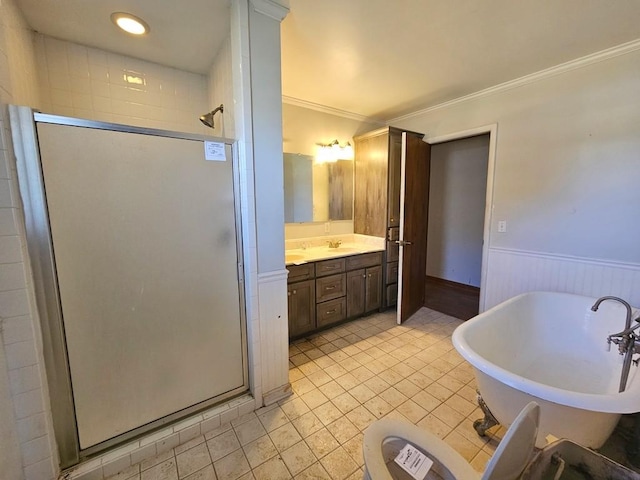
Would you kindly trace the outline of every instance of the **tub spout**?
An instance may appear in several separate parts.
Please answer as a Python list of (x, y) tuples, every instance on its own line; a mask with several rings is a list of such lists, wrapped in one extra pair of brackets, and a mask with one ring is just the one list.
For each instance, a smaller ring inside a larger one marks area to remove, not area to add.
[(596, 312), (603, 301), (608, 300), (618, 301), (626, 307), (627, 313), (625, 321), (625, 331), (629, 329), (631, 325), (632, 309), (629, 303), (622, 299), (618, 297), (612, 296), (603, 296), (596, 301), (591, 308), (592, 311)]

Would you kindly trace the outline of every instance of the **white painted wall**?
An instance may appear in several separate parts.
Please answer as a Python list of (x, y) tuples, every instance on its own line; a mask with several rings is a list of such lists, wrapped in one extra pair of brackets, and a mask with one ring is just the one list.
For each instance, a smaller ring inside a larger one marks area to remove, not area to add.
[(483, 135), (474, 137), (432, 145), (429, 199), (429, 219), (427, 249), (427, 275), (463, 284), (480, 287), (483, 236), (489, 144), (489, 135)]
[[(497, 123), (497, 135), (493, 209), (489, 248), (507, 251), (530, 252), (596, 261), (612, 261), (640, 269), (638, 206), (640, 202), (638, 183), (640, 176), (640, 136), (637, 129), (640, 124), (640, 86), (637, 73), (640, 69), (640, 51), (636, 50), (619, 55), (599, 56), (591, 62), (582, 62), (555, 74), (541, 75), (514, 88), (496, 89), (488, 93), (392, 121), (399, 126), (427, 133), (426, 139), (453, 133), (486, 124)], [(564, 290), (579, 293), (587, 290), (574, 281)], [(497, 233), (497, 220), (507, 220), (507, 233)], [(640, 284), (629, 299), (636, 305), (640, 305)], [(490, 262), (488, 268), (488, 284), (497, 281)], [(513, 273), (522, 277), (535, 274), (529, 270)], [(537, 288), (553, 288), (543, 283), (537, 282)], [(601, 294), (614, 293), (619, 290), (612, 287)]]

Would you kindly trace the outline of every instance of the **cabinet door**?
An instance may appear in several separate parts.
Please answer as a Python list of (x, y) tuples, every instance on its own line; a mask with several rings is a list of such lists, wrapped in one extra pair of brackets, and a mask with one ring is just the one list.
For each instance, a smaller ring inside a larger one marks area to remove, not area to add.
[(402, 140), (400, 132), (391, 132), (389, 140), (389, 149), (388, 194), (388, 227), (398, 227), (400, 223), (400, 196), (401, 174), (401, 160)]
[(365, 311), (368, 312), (381, 308), (382, 284), (382, 269), (380, 265), (366, 269), (366, 282), (365, 290), (366, 294), (365, 301)]
[(316, 328), (315, 295), (315, 280), (309, 280), (307, 281), (293, 283), (288, 285), (288, 313), (289, 337), (293, 337), (298, 336), (313, 330)]
[(365, 269), (352, 271), (347, 273), (347, 317), (350, 318), (363, 314), (365, 311), (365, 287), (366, 273)]

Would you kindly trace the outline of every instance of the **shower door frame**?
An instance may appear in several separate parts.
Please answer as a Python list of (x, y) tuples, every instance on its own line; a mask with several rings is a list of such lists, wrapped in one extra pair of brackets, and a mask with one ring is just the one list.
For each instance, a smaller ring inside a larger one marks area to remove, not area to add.
[[(43, 352), (54, 431), (61, 469), (78, 464), (82, 460), (215, 405), (250, 390), (248, 364), (246, 311), (240, 192), (239, 164), (236, 141), (232, 139), (95, 121), (63, 116), (39, 113), (28, 107), (9, 105), (11, 128), (16, 159), (20, 194), (24, 209), (27, 245), (33, 276), (36, 303), (42, 332)], [(238, 279), (243, 372), (243, 384), (239, 387), (146, 424), (85, 449), (80, 448), (63, 319), (42, 169), (36, 123), (45, 123), (187, 140), (220, 142), (231, 148)]]

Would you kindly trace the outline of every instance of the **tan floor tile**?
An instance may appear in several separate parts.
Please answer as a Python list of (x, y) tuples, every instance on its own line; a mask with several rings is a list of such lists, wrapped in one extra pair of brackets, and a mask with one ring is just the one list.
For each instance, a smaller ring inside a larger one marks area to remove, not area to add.
[(475, 445), (461, 435), (455, 431), (453, 431), (444, 438), (445, 442), (455, 449), (461, 455), (469, 462), (480, 452), (481, 448)]
[(437, 380), (437, 383), (454, 392), (458, 391), (465, 386), (465, 383), (459, 381), (454, 378), (448, 373)]
[(343, 444), (343, 447), (358, 466), (362, 467), (364, 465), (364, 461), (362, 444), (364, 436), (363, 433), (359, 433), (353, 437), (349, 440)]
[(409, 398), (421, 391), (421, 388), (414, 383), (409, 380), (405, 378), (399, 382), (394, 385), (396, 389)]
[(263, 463), (269, 459), (277, 455), (278, 451), (268, 435), (264, 435), (256, 440), (244, 446), (243, 449), (246, 457), (252, 469)]
[(211, 457), (214, 462), (240, 448), (240, 444), (233, 430), (229, 430), (207, 441), (207, 444)]
[(320, 370), (307, 376), (307, 378), (317, 387), (321, 386), (331, 381), (332, 381), (332, 377), (330, 377), (324, 370)]
[(334, 360), (329, 357), (325, 356), (326, 357), (321, 357), (315, 360), (316, 366), (317, 364), (320, 368), (325, 369), (330, 366), (337, 364)]
[(356, 435), (360, 433), (358, 428), (348, 419), (349, 418), (345, 416), (338, 419), (327, 426), (327, 428), (332, 435), (336, 438), (340, 444), (344, 444), (344, 443), (352, 438)]
[(393, 408), (390, 404), (380, 397), (376, 396), (363, 404), (376, 418), (381, 418), (390, 412)]
[(329, 400), (318, 388), (315, 389), (300, 396), (300, 397), (309, 408), (313, 410), (324, 403), (328, 402)]
[(332, 402), (327, 402), (314, 410), (314, 412), (318, 418), (322, 423), (325, 426), (333, 422), (344, 415)]
[(370, 388), (363, 384), (357, 386), (350, 390), (350, 394), (361, 404), (376, 396), (375, 392), (373, 392)]
[(362, 365), (366, 365), (375, 359), (372, 356), (365, 352), (360, 352), (352, 357), (353, 359), (357, 361)]
[(141, 480), (178, 480), (178, 476), (176, 462), (174, 458), (169, 458), (171, 459), (167, 460), (141, 472)]
[(346, 392), (336, 397), (331, 402), (344, 414), (352, 410), (360, 405), (360, 402), (347, 392)]
[(322, 367), (321, 367), (315, 362), (308, 362), (298, 367), (299, 369), (305, 376), (309, 376), (320, 371), (322, 371)]
[(300, 441), (302, 438), (292, 423), (288, 423), (268, 433), (271, 439), (278, 451), (283, 451)]
[(336, 382), (343, 388), (348, 391), (356, 386), (361, 383), (351, 374), (347, 373), (335, 379)]
[(140, 480), (140, 464), (136, 464), (122, 470), (117, 473), (106, 478), (105, 480)]
[(418, 426), (425, 429), (429, 431), (440, 438), (443, 438), (447, 435), (452, 431), (452, 427), (446, 424), (432, 414), (429, 414), (417, 423)]
[(429, 413), (429, 412), (412, 400), (408, 400), (396, 408), (397, 411), (410, 420), (414, 424), (416, 424)]
[(313, 360), (314, 360), (325, 355), (326, 354), (317, 348), (315, 348), (304, 352), (307, 356)]
[(484, 472), (487, 464), (492, 457), (486, 452), (481, 450), (475, 456), (470, 463), (475, 470), (480, 473)]
[(340, 350), (338, 350), (328, 354), (328, 356), (334, 360), (339, 364), (345, 360), (349, 358), (349, 356)]
[(426, 391), (439, 400), (444, 402), (455, 393), (436, 382), (434, 382), (425, 389)]
[(306, 377), (299, 380), (292, 382), (291, 386), (293, 391), (298, 395), (301, 395), (310, 391), (316, 388), (310, 380), (309, 381)]
[(395, 371), (391, 369), (387, 369), (379, 374), (378, 377), (386, 382), (391, 385), (395, 385), (396, 384), (404, 379), (404, 377)]
[(489, 439), (486, 437), (482, 437), (478, 435), (476, 431), (473, 427), (473, 420), (467, 418), (461, 422), (454, 430), (471, 442), (479, 447), (483, 447)]
[(303, 400), (299, 396), (289, 400), (280, 405), (281, 408), (289, 419), (290, 420), (297, 418), (301, 415), (308, 412), (310, 409)]
[(306, 469), (294, 477), (297, 480), (332, 480), (329, 475), (319, 462), (316, 462)]
[(249, 413), (241, 416), (231, 421), (231, 425), (234, 427), (238, 426), (244, 423), (246, 423), (252, 420), (257, 418), (257, 417), (255, 412), (251, 412)]
[(279, 407), (262, 414), (258, 417), (262, 423), (267, 432), (269, 432), (289, 422), (289, 420), (282, 409)]
[(335, 450), (320, 460), (320, 462), (325, 469), (329, 474), (333, 480), (343, 480), (360, 468), (349, 455), (345, 449), (340, 447)]
[(235, 480), (244, 475), (250, 472), (250, 467), (242, 449), (240, 449), (214, 462), (214, 468), (218, 479)]
[(198, 471), (184, 478), (183, 480), (217, 480), (213, 466), (214, 465), (210, 464)]
[(432, 411), (432, 414), (453, 428), (460, 424), (466, 417), (445, 404), (443, 404), (438, 407)]
[(397, 407), (406, 401), (408, 398), (400, 392), (394, 387), (391, 387), (386, 390), (380, 393), (379, 396), (393, 407)]
[(406, 378), (417, 386), (422, 389), (426, 388), (431, 385), (434, 381), (432, 378), (428, 376), (422, 371), (417, 371)]
[(463, 415), (466, 416), (470, 415), (475, 409), (476, 405), (466, 400), (459, 395), (455, 394), (448, 399), (445, 404), (449, 406)]
[(208, 450), (206, 444), (202, 443), (177, 455), (176, 459), (179, 478), (186, 477), (212, 463), (212, 461)]
[(299, 353), (301, 354), (297, 354), (292, 357), (290, 357), (290, 361), (295, 365), (299, 367), (300, 366), (311, 361), (311, 359), (303, 353)]
[(409, 376), (415, 372), (416, 370), (407, 364), (406, 361), (403, 361), (398, 363), (392, 367), (390, 369), (400, 375), (403, 379)]
[(264, 428), (260, 420), (256, 417), (254, 419), (237, 426), (234, 429), (241, 445), (245, 445), (253, 441), (267, 433)]
[(340, 444), (331, 434), (328, 429), (324, 428), (305, 438), (305, 441), (311, 449), (315, 456), (319, 459), (336, 449)]
[(311, 450), (305, 442), (302, 441), (282, 452), (281, 457), (288, 468), (291, 474), (296, 475), (304, 470), (317, 461), (316, 458)]
[(464, 385), (457, 393), (466, 400), (475, 405), (477, 405), (477, 393), (475, 389), (467, 385)]
[(363, 406), (360, 406), (345, 415), (361, 432), (368, 427), (372, 422), (376, 420), (376, 417)]
[(377, 394), (378, 394), (387, 389), (390, 385), (385, 381), (377, 377), (373, 377), (365, 382), (364, 383), (365, 385)]
[(442, 402), (430, 394), (427, 389), (419, 392), (410, 398), (420, 406), (429, 412), (433, 410), (442, 404)]
[(350, 372), (359, 382), (364, 382), (374, 376), (374, 373), (364, 366), (359, 366), (359, 367), (355, 369)]
[(337, 363), (334, 364), (329, 366), (324, 369), (325, 373), (327, 373), (331, 378), (335, 379), (344, 375), (347, 373), (347, 370)]
[(336, 382), (332, 381), (320, 386), (319, 389), (327, 398), (332, 399), (344, 393), (345, 393), (345, 389)]
[(374, 360), (368, 363), (367, 363), (366, 367), (377, 376), (381, 373), (385, 371), (388, 367), (384, 365), (384, 364), (377, 360)]
[(185, 443), (177, 446), (173, 449), (176, 456), (196, 446), (205, 442), (205, 438), (203, 434), (197, 437), (190, 440)]
[(312, 411), (302, 415), (291, 422), (294, 426), (300, 435), (304, 438), (308, 436), (323, 427), (322, 423)]
[(331, 343), (328, 343), (319, 347), (325, 354), (329, 355), (332, 353), (333, 353), (338, 350), (338, 347), (337, 347)]
[(306, 340), (300, 340), (295, 342), (294, 342), (293, 346), (294, 345), (302, 352), (315, 348), (313, 344)]
[(279, 457), (273, 457), (257, 467), (252, 471), (256, 480), (284, 480), (292, 478), (283, 460)]

